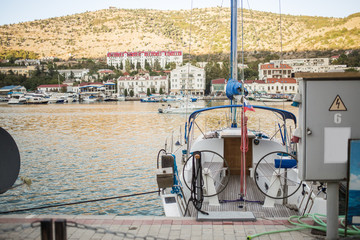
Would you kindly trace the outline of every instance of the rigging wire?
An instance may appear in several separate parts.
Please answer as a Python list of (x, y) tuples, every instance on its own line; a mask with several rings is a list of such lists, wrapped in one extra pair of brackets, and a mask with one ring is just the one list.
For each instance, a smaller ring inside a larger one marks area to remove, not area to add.
[(189, 31), (189, 54), (188, 63), (187, 82), (185, 85), (185, 92), (186, 96), (185, 101), (185, 122), (187, 121), (189, 98), (188, 93), (189, 87), (190, 73), (191, 55), (191, 43), (192, 39), (191, 37), (192, 29), (192, 25), (193, 5), (193, 0), (191, 0), (190, 20)]
[[(241, 197), (246, 197), (246, 162), (245, 164), (246, 159), (246, 155), (247, 147), (246, 145), (248, 140), (246, 124), (246, 118), (245, 114), (244, 107), (242, 107), (241, 112), (241, 147), (240, 145), (241, 153), (241, 173), (240, 175), (241, 177), (240, 181), (241, 185), (241, 192), (240, 190)], [(244, 70), (243, 65), (244, 67), (244, 19), (243, 4), (243, 0), (241, 0), (241, 62), (242, 66), (241, 71), (241, 80), (242, 84), (241, 88), (242, 94), (241, 103), (244, 104), (245, 100), (245, 91), (244, 87), (245, 81)]]
[[(284, 94), (284, 84), (282, 79), (283, 77), (283, 66), (284, 68), (283, 61), (283, 51), (282, 34), (282, 21), (281, 4), (281, 0), (279, 0), (279, 14), (280, 19), (279, 24), (280, 42), (280, 71), (281, 69), (280, 79), (283, 86), (282, 87), (283, 96)], [(283, 101), (283, 111), (285, 108), (285, 104)]]

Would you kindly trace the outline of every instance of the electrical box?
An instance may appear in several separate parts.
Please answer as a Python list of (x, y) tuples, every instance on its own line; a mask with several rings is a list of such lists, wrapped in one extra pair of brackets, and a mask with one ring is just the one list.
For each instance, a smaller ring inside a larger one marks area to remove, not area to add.
[(298, 147), (298, 160), (299, 176), (302, 180), (329, 181), (334, 181), (345, 180), (347, 176), (348, 148), (348, 140), (351, 138), (360, 138), (360, 73), (353, 72), (337, 73), (296, 73), (294, 77), (298, 79), (299, 85), (299, 93), (301, 96), (301, 102), (299, 106), (299, 127), (301, 130), (301, 136)]

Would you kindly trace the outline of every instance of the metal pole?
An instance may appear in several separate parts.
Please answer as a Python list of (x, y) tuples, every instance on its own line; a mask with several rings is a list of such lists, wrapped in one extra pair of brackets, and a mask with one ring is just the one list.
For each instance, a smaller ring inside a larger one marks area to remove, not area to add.
[(338, 239), (338, 223), (339, 203), (339, 182), (328, 182), (327, 185), (327, 232), (326, 239), (329, 240), (334, 240)]
[(55, 240), (66, 240), (67, 238), (66, 221), (66, 219), (58, 219), (56, 220), (55, 221)]
[(51, 219), (43, 219), (41, 222), (41, 240), (53, 240), (53, 225), (52, 227), (53, 220)]

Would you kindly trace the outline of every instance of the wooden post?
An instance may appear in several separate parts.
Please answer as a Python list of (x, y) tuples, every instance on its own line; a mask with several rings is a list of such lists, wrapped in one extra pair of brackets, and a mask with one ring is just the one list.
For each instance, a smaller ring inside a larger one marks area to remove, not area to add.
[(41, 240), (53, 240), (53, 220), (51, 219), (43, 219), (41, 222)]
[(55, 240), (66, 240), (67, 238), (66, 223), (66, 219), (58, 219), (56, 220), (55, 221)]

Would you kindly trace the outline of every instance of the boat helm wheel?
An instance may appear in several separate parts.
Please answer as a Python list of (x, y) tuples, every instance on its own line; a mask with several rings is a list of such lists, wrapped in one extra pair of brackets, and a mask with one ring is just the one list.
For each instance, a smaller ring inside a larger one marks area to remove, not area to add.
[(275, 199), (282, 199), (287, 198), (291, 196), (297, 192), (300, 187), (302, 182), (297, 177), (298, 173), (297, 168), (298, 162), (295, 156), (289, 153), (284, 152), (280, 151), (275, 151), (267, 154), (262, 157), (258, 162), (254, 170), (255, 180), (256, 185), (261, 192), (266, 196)]
[[(201, 195), (204, 197), (210, 197), (215, 196), (222, 192), (227, 186), (229, 182), (230, 178), (230, 169), (227, 162), (223, 156), (216, 152), (209, 150), (203, 150), (194, 152), (189, 156), (184, 165), (183, 170), (183, 181), (185, 185), (190, 191), (201, 188)], [(203, 189), (209, 189), (206, 185), (208, 183), (204, 177), (206, 176), (212, 179), (213, 183), (215, 187), (215, 192), (209, 193)], [(187, 178), (188, 180), (184, 179)]]

